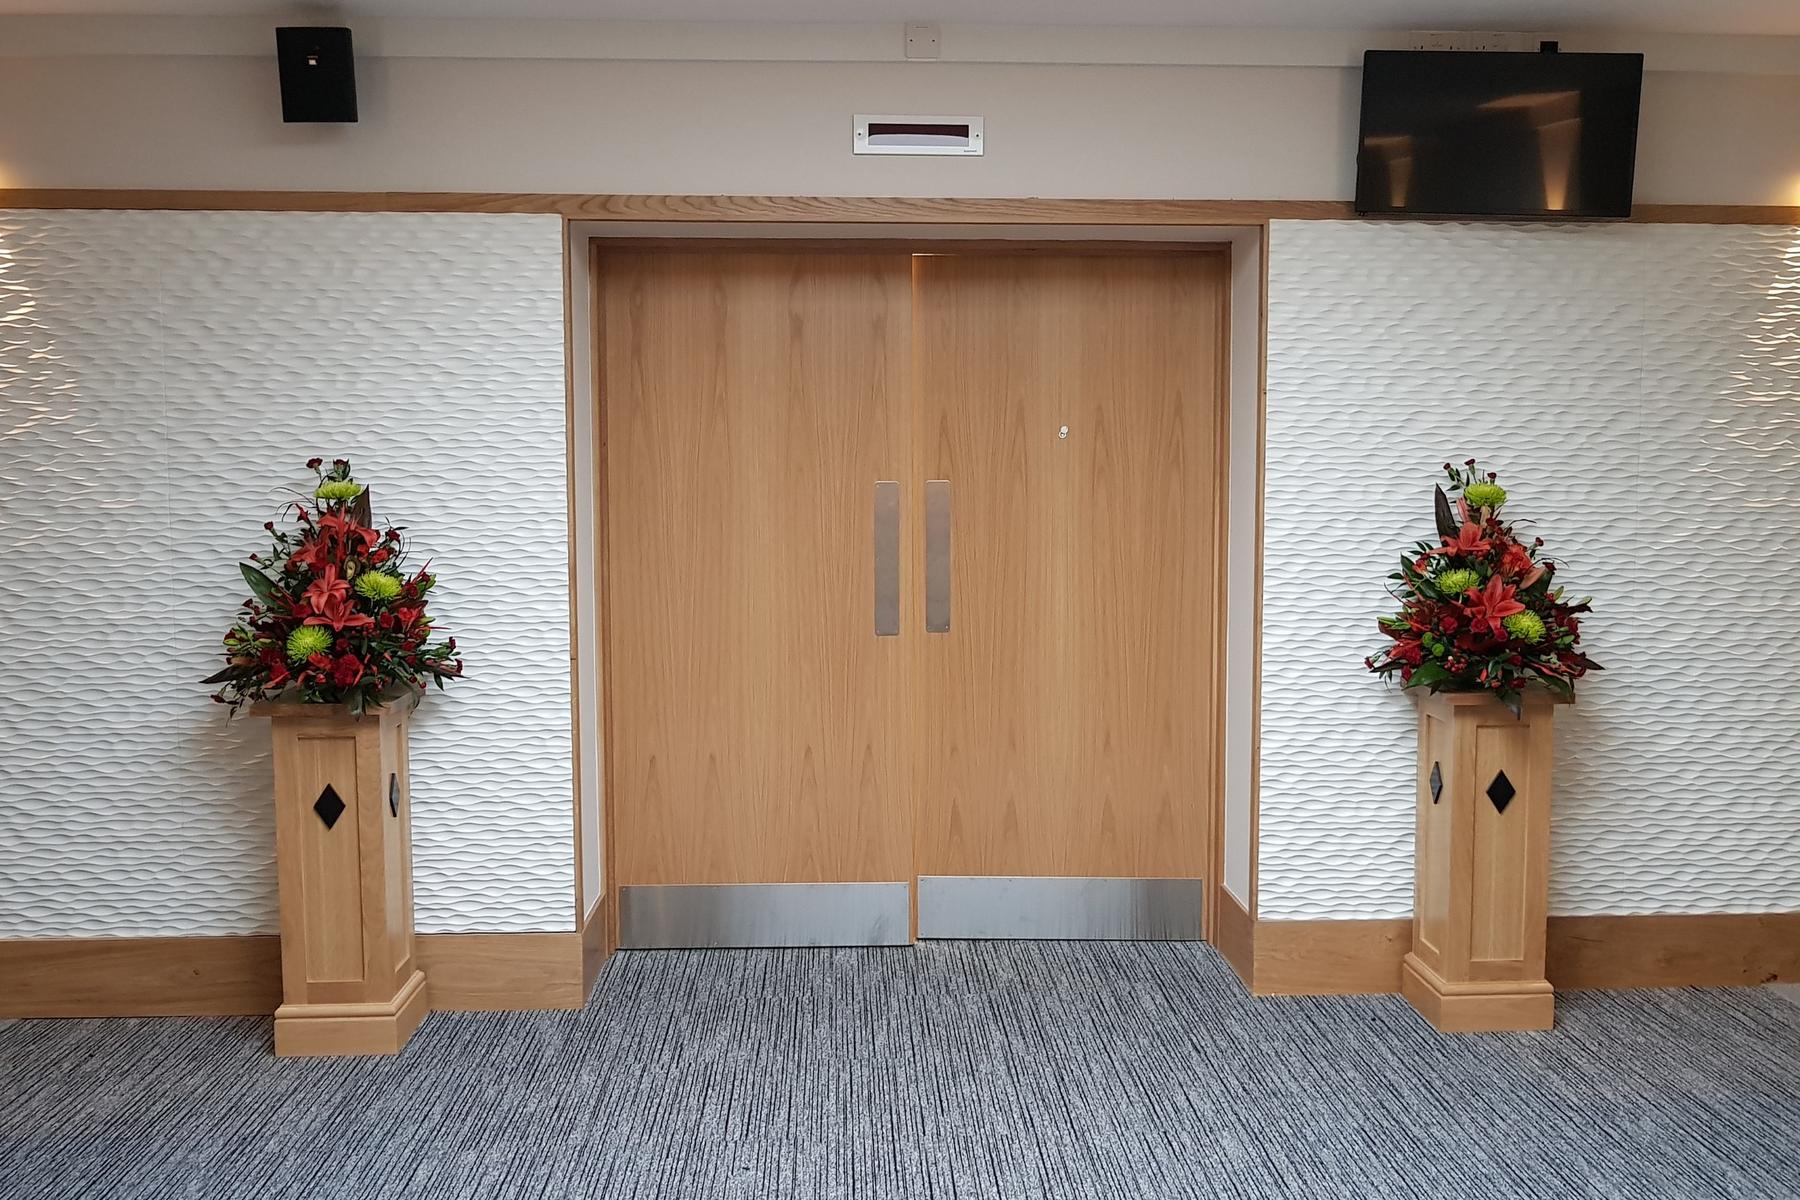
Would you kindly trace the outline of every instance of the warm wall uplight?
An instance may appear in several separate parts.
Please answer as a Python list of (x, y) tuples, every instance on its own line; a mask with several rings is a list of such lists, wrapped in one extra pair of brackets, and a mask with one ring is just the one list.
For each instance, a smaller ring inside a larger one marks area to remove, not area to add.
[(1551, 91), (1515, 94), (1484, 103), (1480, 107), (1486, 110), (1521, 110), (1532, 123), (1538, 136), (1545, 209), (1552, 212), (1563, 211), (1568, 207), (1568, 196), (1581, 122), (1579, 111), (1581, 94), (1576, 91)]
[(1395, 208), (1405, 208), (1413, 166), (1414, 138), (1410, 134), (1396, 135), (1369, 135), (1364, 138), (1364, 145), (1382, 156), (1386, 170), (1390, 205)]

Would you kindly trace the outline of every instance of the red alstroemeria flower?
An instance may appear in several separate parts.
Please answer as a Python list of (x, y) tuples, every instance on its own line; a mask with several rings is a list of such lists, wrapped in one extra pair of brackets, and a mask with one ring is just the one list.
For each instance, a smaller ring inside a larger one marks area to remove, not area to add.
[(1457, 538), (1453, 541), (1447, 540), (1438, 548), (1430, 552), (1435, 555), (1474, 556), (1486, 554), (1491, 548), (1491, 542), (1483, 535), (1485, 531), (1482, 526), (1474, 522), (1467, 522), (1459, 527)]
[(1521, 589), (1528, 588), (1545, 574), (1544, 568), (1533, 560), (1529, 552), (1517, 543), (1507, 545), (1499, 565), (1502, 573), (1517, 580), (1517, 586)]
[(1503, 621), (1508, 616), (1525, 611), (1525, 606), (1515, 599), (1515, 588), (1505, 582), (1498, 574), (1490, 578), (1485, 588), (1477, 593), (1470, 593), (1464, 604), (1472, 624), (1477, 627), (1486, 626), (1496, 638), (1506, 638)]

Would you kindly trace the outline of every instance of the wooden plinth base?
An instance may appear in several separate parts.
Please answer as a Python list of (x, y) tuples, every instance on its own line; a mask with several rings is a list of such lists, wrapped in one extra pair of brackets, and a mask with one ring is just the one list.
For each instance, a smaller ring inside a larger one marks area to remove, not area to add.
[(1554, 1022), (1554, 990), (1547, 981), (1512, 981), (1459, 983), (1447, 982), (1410, 952), (1402, 961), (1401, 994), (1441, 1033), (1541, 1031), (1552, 1029)]
[(392, 1000), (384, 1003), (282, 1004), (275, 1012), (274, 1050), (278, 1057), (361, 1055), (393, 1055), (403, 1048), (431, 1009), (424, 973), (415, 971)]

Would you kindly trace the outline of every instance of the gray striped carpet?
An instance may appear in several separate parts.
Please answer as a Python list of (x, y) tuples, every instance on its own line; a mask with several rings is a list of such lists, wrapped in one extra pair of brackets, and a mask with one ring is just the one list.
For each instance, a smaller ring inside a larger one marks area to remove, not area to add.
[(1215, 952), (1194, 943), (938, 943), (896, 950), (644, 952), (617, 955), (583, 1013), (436, 1014), (396, 1060), (274, 1060), (266, 1019), (27, 1021), (0, 1027), (0, 1196), (11, 1199), (150, 1197), (482, 1200), (501, 1197), (1069, 1198), (1103, 1197), (1764, 1198), (1800, 1198), (1800, 1007), (1760, 989), (1565, 994), (1553, 1034), (1438, 1037), (1396, 997), (1248, 1000)]

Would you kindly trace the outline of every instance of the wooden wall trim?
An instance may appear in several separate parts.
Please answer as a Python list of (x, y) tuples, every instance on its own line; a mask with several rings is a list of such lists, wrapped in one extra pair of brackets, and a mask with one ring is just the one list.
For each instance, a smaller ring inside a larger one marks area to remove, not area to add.
[(583, 958), (580, 932), (566, 933), (485, 933), (417, 935), (418, 964), (426, 974), (433, 1011), (487, 1011), (537, 1009), (579, 1009), (586, 1001), (582, 984)]
[(605, 893), (584, 920), (581, 934), (582, 980), (583, 1003), (591, 995), (601, 968), (617, 949), (617, 929), (616, 916), (611, 893)]
[(1392, 920), (1256, 921), (1254, 927), (1254, 965), (1252, 989), (1256, 995), (1317, 995), (1395, 993), (1399, 990), (1401, 960), (1411, 945), (1411, 919)]
[(1800, 913), (1550, 917), (1546, 975), (1557, 987), (1592, 988), (1699, 986), (1754, 986), (1772, 982), (1800, 982)]
[[(279, 940), (272, 936), (0, 940), (0, 1018), (47, 1017), (269, 1015), (280, 1002)], [(1800, 913), (1550, 917), (1547, 974), (1562, 989), (1747, 985), (1800, 981)], [(615, 948), (615, 915), (609, 898), (596, 907), (581, 933), (425, 934), (416, 936), (418, 958), (428, 977), (434, 1011), (573, 1009), (583, 1006), (601, 965)], [(1218, 948), (1256, 995), (1397, 993), (1401, 958), (1410, 946), (1411, 920), (1252, 921), (1236, 898), (1220, 890)]]
[[(281, 1001), (280, 940), (274, 936), (0, 940), (0, 1019), (27, 1017), (270, 1015)], [(433, 1010), (578, 1009), (586, 1000), (583, 934), (571, 933), (421, 934), (415, 940), (417, 960), (427, 976)]]
[(186, 189), (0, 189), (0, 209), (130, 209), (370, 212), (548, 213), (586, 221), (796, 223), (1194, 225), (1255, 225), (1269, 220), (1352, 216), (1348, 202), (1291, 200), (1191, 200), (633, 195), (530, 193), (241, 191)]
[[(1254, 226), (1273, 220), (1352, 219), (1355, 215), (1348, 200), (1287, 200), (730, 196), (540, 193), (257, 191), (252, 190), (0, 188), (0, 208), (234, 211), (539, 213), (586, 221), (980, 225), (999, 224), (1162, 226)], [(1636, 223), (1800, 225), (1800, 205), (1638, 205), (1629, 221)]]
[(280, 939), (273, 936), (10, 940), (0, 942), (0, 1018), (51, 1016), (196, 1016), (254, 1014), (271, 1015), (281, 1001)]
[(1244, 906), (1228, 889), (1221, 887), (1216, 892), (1218, 900), (1214, 944), (1244, 984), (1254, 992), (1254, 960), (1255, 922)]
[[(1546, 974), (1555, 988), (1574, 989), (1699, 986), (1753, 986), (1771, 982), (1800, 980), (1800, 913), (1633, 915), (1549, 918)], [(1401, 959), (1411, 946), (1411, 920), (1255, 921), (1253, 991), (1259, 995), (1357, 994), (1398, 992)]]

